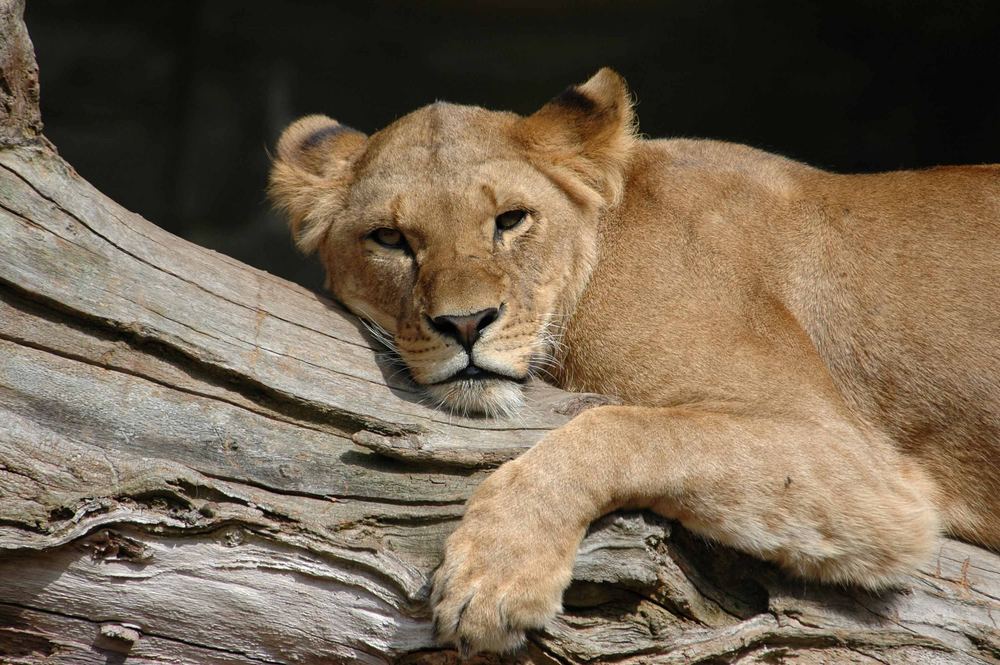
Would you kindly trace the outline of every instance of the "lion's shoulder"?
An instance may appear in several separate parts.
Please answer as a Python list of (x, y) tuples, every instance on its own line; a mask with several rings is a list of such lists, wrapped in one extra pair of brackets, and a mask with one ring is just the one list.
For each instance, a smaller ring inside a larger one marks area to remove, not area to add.
[(798, 190), (801, 183), (826, 175), (825, 171), (788, 157), (738, 143), (708, 139), (672, 138), (644, 141), (651, 158), (646, 166), (660, 172), (669, 171), (673, 177), (684, 176), (696, 177), (710, 185), (714, 182), (730, 188), (737, 183), (753, 189), (762, 189), (781, 195), (789, 195)]

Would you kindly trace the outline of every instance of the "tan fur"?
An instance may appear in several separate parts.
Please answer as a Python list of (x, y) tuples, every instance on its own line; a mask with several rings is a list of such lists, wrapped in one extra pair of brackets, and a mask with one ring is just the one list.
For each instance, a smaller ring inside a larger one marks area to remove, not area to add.
[[(509, 650), (558, 612), (579, 541), (591, 520), (620, 507), (648, 507), (699, 533), (777, 563), (808, 579), (878, 588), (894, 585), (929, 556), (939, 529), (996, 548), (1000, 543), (1000, 168), (993, 165), (854, 176), (832, 174), (743, 146), (710, 141), (636, 139), (629, 95), (619, 75), (606, 69), (528, 117), (440, 103), (418, 110), (368, 138), (315, 115), (291, 126), (281, 140), (272, 176), (272, 196), (287, 211), (300, 246), (320, 253), (334, 295), (381, 329), (412, 373), (446, 408), (497, 414), (517, 408), (520, 384), (500, 378), (439, 383), (466, 366), (471, 355), (431, 321), (497, 307), (500, 313), (471, 348), (476, 365), (516, 380), (541, 371), (564, 388), (614, 394), (626, 405), (588, 410), (492, 475), (475, 493), (434, 578), (433, 605), (441, 638), (472, 650)], [(399, 229), (411, 251), (382, 248), (368, 235), (376, 228)], [(493, 218), (518, 207), (531, 212), (519, 227), (497, 234)]]

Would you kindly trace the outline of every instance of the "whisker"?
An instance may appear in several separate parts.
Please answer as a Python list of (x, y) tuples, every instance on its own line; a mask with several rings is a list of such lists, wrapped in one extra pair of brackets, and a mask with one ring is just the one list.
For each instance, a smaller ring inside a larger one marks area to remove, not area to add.
[(408, 367), (398, 367), (392, 374), (390, 374), (387, 380), (392, 381), (399, 377), (402, 377), (407, 380), (407, 383), (413, 384), (414, 382), (410, 380)]
[(383, 346), (393, 352), (398, 354), (398, 349), (391, 334), (372, 319), (363, 316), (360, 320), (371, 336)]

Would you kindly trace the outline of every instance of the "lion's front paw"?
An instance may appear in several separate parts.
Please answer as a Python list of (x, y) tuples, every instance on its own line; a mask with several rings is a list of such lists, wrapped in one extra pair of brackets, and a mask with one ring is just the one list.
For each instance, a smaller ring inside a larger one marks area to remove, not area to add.
[(504, 493), (478, 501), (473, 497), (462, 523), (446, 542), (444, 560), (434, 575), (432, 598), (436, 634), (441, 642), (456, 644), (465, 655), (481, 651), (503, 652), (514, 650), (524, 642), (526, 631), (542, 627), (560, 611), (562, 594), (571, 579), (573, 559), (581, 536), (565, 526), (541, 523), (542, 518), (537, 510), (517, 510), (525, 507), (525, 498)]
[(532, 533), (510, 527), (496, 534), (479, 523), (462, 524), (448, 542), (444, 561), (434, 575), (432, 601), (434, 608), (435, 627), (439, 640), (456, 644), (466, 654), (481, 651), (504, 652), (514, 650), (522, 644), (527, 630), (542, 627), (560, 611), (562, 593), (571, 580), (572, 564), (554, 555), (546, 541), (546, 534)]

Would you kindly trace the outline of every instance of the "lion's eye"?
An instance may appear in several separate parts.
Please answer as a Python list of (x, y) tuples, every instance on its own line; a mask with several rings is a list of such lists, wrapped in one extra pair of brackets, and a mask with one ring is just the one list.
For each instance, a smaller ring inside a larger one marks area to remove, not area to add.
[(518, 209), (504, 212), (498, 215), (495, 219), (496, 228), (500, 231), (506, 231), (514, 228), (523, 222), (527, 215), (527, 211)]
[(392, 249), (402, 249), (407, 247), (405, 239), (403, 235), (399, 230), (390, 228), (380, 228), (373, 231), (369, 236), (376, 242), (384, 247)]

